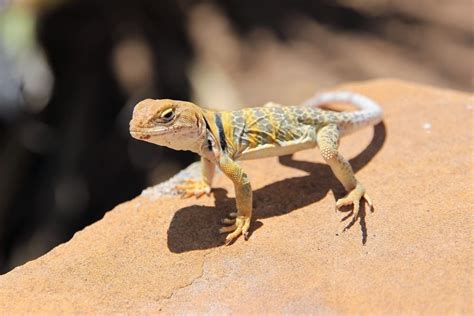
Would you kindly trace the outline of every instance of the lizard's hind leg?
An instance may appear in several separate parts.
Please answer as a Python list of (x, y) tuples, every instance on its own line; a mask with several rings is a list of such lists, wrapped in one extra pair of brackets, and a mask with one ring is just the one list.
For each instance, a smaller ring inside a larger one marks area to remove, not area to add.
[(320, 129), (317, 134), (317, 142), (322, 156), (330, 167), (337, 179), (341, 182), (348, 194), (336, 202), (336, 209), (339, 210), (342, 206), (353, 204), (353, 208), (354, 220), (358, 216), (360, 201), (363, 197), (368, 203), (370, 208), (372, 208), (372, 201), (365, 191), (363, 186), (355, 177), (353, 170), (349, 163), (338, 151), (340, 132), (338, 126), (334, 124), (330, 124)]

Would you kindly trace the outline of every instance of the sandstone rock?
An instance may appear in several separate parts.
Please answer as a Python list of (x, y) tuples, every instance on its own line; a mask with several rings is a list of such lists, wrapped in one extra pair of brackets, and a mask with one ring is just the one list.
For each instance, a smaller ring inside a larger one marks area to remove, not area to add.
[(348, 84), (342, 88), (364, 93), (381, 103), (385, 112), (384, 123), (350, 136), (341, 142), (342, 151), (351, 161), (360, 180), (364, 183), (376, 205), (374, 214), (367, 211), (345, 232), (341, 232), (350, 220), (340, 223), (345, 214), (334, 212), (335, 198), (343, 195), (343, 190), (315, 149), (301, 152), (289, 158), (241, 162), (251, 179), (255, 194), (255, 219), (250, 240), (246, 242), (241, 238), (228, 248), (223, 246), (224, 237), (217, 233), (220, 219), (234, 208), (233, 190), (230, 182), (222, 176), (217, 177), (213, 196), (195, 200), (161, 195), (154, 189), (113, 209), (103, 219), (79, 232), (68, 242), (55, 248), (47, 254), (0, 277), (0, 308), (2, 314), (49, 313), (185, 313), (189, 312), (228, 313), (311, 313), (335, 314), (376, 313), (468, 314), (473, 312), (472, 230), (473, 194), (473, 119), (474, 101), (471, 95), (390, 80), (378, 80), (365, 83)]

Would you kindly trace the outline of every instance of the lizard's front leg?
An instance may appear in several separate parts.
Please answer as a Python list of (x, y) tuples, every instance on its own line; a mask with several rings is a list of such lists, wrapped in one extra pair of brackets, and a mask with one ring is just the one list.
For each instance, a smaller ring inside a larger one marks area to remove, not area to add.
[(235, 219), (225, 219), (223, 222), (232, 226), (227, 226), (220, 229), (221, 233), (231, 232), (226, 238), (226, 246), (241, 234), (243, 234), (246, 240), (248, 236), (248, 231), (250, 224), (252, 212), (252, 191), (249, 179), (238, 164), (227, 156), (222, 156), (219, 161), (219, 167), (226, 176), (229, 177), (234, 184), (236, 199), (237, 214)]
[(336, 202), (336, 209), (339, 209), (343, 206), (353, 204), (353, 209), (354, 219), (357, 218), (361, 199), (364, 198), (368, 203), (370, 208), (372, 208), (372, 202), (361, 183), (356, 179), (352, 169), (348, 161), (339, 153), (338, 148), (340, 133), (338, 127), (335, 125), (328, 125), (320, 129), (317, 134), (317, 141), (321, 154), (330, 167), (337, 178), (341, 182), (348, 193), (348, 194)]
[(209, 195), (211, 191), (212, 180), (215, 172), (215, 167), (214, 163), (207, 159), (201, 156), (201, 179), (198, 180), (194, 179), (188, 179), (184, 180), (184, 184), (175, 186), (179, 192), (182, 192), (182, 197), (186, 198), (187, 197), (195, 196), (198, 198), (205, 194)]

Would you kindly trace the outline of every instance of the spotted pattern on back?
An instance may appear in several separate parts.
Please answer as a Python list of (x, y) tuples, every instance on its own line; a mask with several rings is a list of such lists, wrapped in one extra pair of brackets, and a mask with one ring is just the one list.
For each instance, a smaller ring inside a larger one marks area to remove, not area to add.
[(269, 106), (243, 109), (238, 111), (228, 112), (223, 117), (223, 122), (228, 124), (228, 128), (225, 128), (227, 141), (233, 144), (233, 154), (237, 154), (248, 148), (255, 148), (259, 146), (271, 144), (280, 145), (286, 142), (300, 139), (307, 136), (309, 127), (315, 130), (319, 127), (336, 119), (332, 112), (325, 111), (309, 106), (276, 106)]

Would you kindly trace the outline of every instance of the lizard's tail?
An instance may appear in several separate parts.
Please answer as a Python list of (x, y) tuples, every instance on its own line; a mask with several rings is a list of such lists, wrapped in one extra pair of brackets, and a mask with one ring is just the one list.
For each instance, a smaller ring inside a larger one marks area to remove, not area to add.
[(343, 131), (344, 134), (348, 134), (367, 126), (375, 125), (381, 121), (383, 112), (380, 106), (373, 100), (365, 96), (356, 93), (345, 91), (337, 91), (333, 92), (329, 92), (315, 95), (315, 96), (303, 102), (301, 105), (319, 107), (325, 104), (332, 103), (347, 103), (355, 105), (358, 109), (358, 111), (352, 112), (348, 112), (351, 116), (349, 121), (344, 124)]

